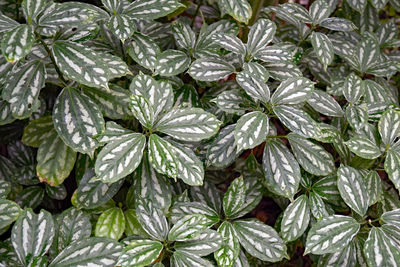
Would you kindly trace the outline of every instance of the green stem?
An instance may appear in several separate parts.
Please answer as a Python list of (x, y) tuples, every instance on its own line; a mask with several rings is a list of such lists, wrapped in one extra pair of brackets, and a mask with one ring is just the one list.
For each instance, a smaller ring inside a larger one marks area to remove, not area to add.
[(267, 138), (287, 138), (287, 136), (279, 135), (275, 135), (277, 136), (267, 136)]
[(253, 10), (252, 16), (249, 21), (249, 25), (255, 24), (253, 23), (258, 19), (259, 15), (260, 12), (264, 5), (264, 1), (266, 0), (253, 0), (252, 2), (251, 0), (252, 12)]

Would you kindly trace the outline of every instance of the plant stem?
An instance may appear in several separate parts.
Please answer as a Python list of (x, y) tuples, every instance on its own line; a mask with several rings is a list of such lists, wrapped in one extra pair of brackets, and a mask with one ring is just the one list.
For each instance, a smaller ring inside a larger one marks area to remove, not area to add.
[(267, 138), (287, 138), (287, 136), (281, 136), (278, 135), (274, 136), (267, 136)]

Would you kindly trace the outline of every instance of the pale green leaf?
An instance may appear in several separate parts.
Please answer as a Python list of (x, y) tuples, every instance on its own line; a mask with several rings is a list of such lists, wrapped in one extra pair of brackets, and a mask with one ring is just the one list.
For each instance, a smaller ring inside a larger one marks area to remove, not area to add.
[(116, 207), (107, 210), (102, 213), (98, 219), (95, 228), (95, 236), (100, 237), (106, 237), (114, 239), (119, 240), (124, 232), (125, 228), (125, 217), (122, 209)]

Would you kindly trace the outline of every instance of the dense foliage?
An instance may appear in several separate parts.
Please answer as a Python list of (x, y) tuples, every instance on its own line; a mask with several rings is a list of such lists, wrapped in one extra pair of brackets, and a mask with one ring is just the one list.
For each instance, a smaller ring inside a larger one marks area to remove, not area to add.
[(0, 1), (0, 94), (0, 266), (177, 266), (217, 266), (226, 267), (280, 265), (300, 266), (311, 262), (319, 266), (400, 266), (400, 115), (399, 98), (400, 42), (398, 31), (400, 4), (399, 0), (317, 0), (308, 5), (255, 0), (135, 0), (103, 0), (97, 3), (70, 2), (56, 3), (50, 0)]

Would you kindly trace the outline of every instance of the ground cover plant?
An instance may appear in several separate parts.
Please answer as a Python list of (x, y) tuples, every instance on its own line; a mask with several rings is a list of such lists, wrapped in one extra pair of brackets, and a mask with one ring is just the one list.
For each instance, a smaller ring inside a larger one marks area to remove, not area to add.
[(400, 5), (399, 0), (323, 0), (294, 2), (253, 0), (109, 0), (81, 2), (61, 2), (44, 0), (0, 1), (0, 236), (0, 266), (173, 266), (177, 267), (202, 266), (240, 267), (253, 266), (400, 266), (400, 116), (399, 99), (400, 41), (398, 32)]

